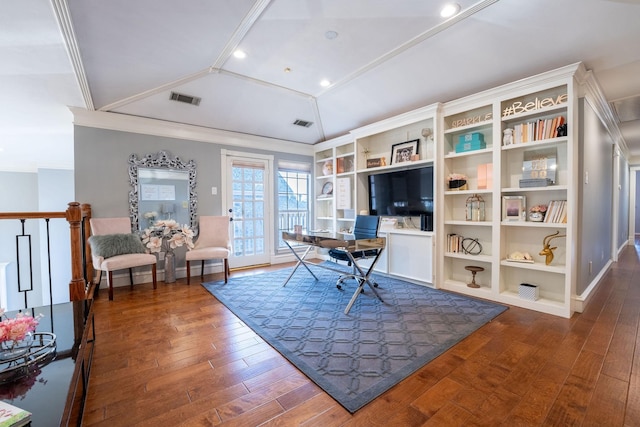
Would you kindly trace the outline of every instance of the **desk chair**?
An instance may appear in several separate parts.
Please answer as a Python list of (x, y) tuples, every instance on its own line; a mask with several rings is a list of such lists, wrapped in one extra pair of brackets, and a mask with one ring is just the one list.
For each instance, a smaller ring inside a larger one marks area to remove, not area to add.
[[(118, 218), (90, 218), (91, 235), (89, 239), (92, 249), (92, 261), (94, 269), (100, 272), (96, 289), (99, 289), (103, 271), (107, 272), (107, 282), (109, 290), (109, 300), (113, 300), (113, 271), (125, 269), (129, 269), (130, 282), (133, 287), (133, 278), (132, 267), (152, 265), (153, 290), (157, 288), (156, 269), (157, 259), (155, 255), (146, 253), (145, 248), (139, 237), (131, 233), (131, 223), (129, 217), (120, 217)], [(93, 238), (102, 235), (103, 239)], [(104, 252), (99, 252), (98, 247)], [(110, 238), (106, 243), (106, 237)]]
[(204, 275), (204, 268), (205, 260), (216, 259), (223, 259), (224, 282), (227, 283), (229, 272), (229, 268), (228, 259), (231, 254), (230, 219), (228, 216), (200, 216), (199, 221), (199, 233), (193, 249), (186, 252), (187, 284), (190, 284), (190, 265), (191, 261), (201, 260), (201, 280)]
[[(366, 215), (358, 215), (356, 218), (353, 231), (353, 235), (358, 239), (376, 238), (380, 219), (378, 216)], [(348, 266), (352, 266), (351, 260), (345, 251), (340, 249), (330, 249), (329, 256), (335, 260), (346, 261)], [(367, 250), (350, 252), (354, 260), (378, 256), (379, 249), (371, 249)], [(341, 285), (345, 280), (352, 279), (357, 279), (358, 275), (354, 265), (352, 274), (344, 274), (337, 280), (336, 287), (342, 289)], [(374, 282), (374, 287), (379, 286)]]

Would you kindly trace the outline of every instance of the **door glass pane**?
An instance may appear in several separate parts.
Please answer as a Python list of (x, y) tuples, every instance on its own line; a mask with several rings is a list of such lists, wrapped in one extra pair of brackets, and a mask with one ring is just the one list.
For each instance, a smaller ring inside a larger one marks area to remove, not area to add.
[(254, 255), (265, 254), (265, 227), (264, 217), (265, 213), (264, 192), (264, 186), (265, 173), (261, 166), (233, 165), (232, 181), (234, 229), (234, 257), (249, 257)]

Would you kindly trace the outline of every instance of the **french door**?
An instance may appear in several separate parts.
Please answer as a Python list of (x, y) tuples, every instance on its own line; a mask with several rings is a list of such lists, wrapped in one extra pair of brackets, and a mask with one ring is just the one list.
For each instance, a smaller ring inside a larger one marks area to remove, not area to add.
[(223, 177), (226, 181), (223, 208), (232, 217), (232, 242), (233, 248), (232, 255), (229, 260), (230, 268), (237, 268), (270, 263), (272, 249), (271, 238), (272, 234), (271, 229), (272, 220), (271, 209), (271, 201), (273, 197), (271, 173), (273, 161), (271, 156), (256, 156), (249, 154), (222, 150)]

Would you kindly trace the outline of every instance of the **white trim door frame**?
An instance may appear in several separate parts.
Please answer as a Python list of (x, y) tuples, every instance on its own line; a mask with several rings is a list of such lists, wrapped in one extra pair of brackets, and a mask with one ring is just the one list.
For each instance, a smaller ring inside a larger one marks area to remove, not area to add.
[(232, 220), (231, 227), (233, 251), (229, 261), (230, 268), (240, 268), (256, 265), (270, 264), (274, 252), (272, 240), (273, 212), (273, 156), (221, 149), (221, 169), (222, 187), (225, 192), (222, 198), (223, 213), (231, 216)]

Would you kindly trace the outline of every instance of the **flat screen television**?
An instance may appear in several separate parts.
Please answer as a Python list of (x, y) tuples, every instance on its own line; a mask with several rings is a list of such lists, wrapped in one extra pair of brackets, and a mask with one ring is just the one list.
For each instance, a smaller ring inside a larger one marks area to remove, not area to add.
[(368, 176), (369, 198), (369, 211), (371, 215), (386, 216), (406, 216), (433, 215), (433, 165), (421, 168), (376, 174)]

